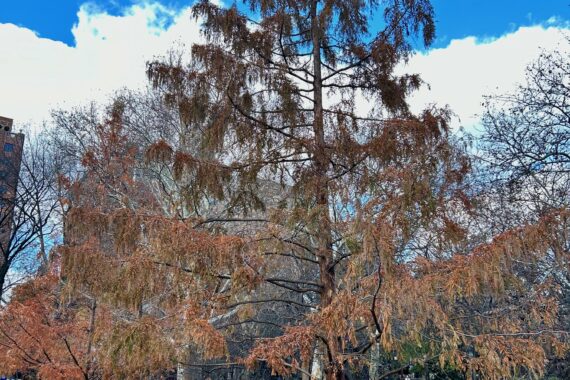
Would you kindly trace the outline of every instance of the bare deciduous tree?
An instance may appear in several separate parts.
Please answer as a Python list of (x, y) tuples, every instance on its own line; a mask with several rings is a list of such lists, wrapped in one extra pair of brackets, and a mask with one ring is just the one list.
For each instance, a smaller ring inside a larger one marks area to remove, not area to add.
[(4, 200), (3, 211), (0, 215), (0, 227), (10, 232), (0, 246), (2, 257), (0, 268), (0, 298), (5, 302), (4, 296), (11, 287), (38, 271), (47, 268), (50, 249), (54, 244), (62, 236), (58, 235), (59, 223), (55, 212), (58, 204), (55, 160), (44, 135), (39, 135), (27, 140), (24, 147), (16, 189), (9, 189), (16, 196), (11, 196)]

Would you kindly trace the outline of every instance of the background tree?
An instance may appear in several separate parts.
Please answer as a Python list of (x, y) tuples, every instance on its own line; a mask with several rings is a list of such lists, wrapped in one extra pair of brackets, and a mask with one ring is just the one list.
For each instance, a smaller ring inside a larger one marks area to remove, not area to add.
[[(210, 177), (210, 184), (228, 183), (224, 199), (243, 202), (242, 213), (255, 204), (255, 186), (260, 178), (271, 178), (291, 188), (291, 205), (284, 211), (275, 210), (270, 230), (276, 231), (263, 248), (282, 248), (292, 227), (294, 238), (318, 264), (317, 282), (321, 287), (314, 298), (304, 297), (318, 311), (274, 341), (259, 346), (251, 355), (252, 360), (265, 360), (281, 372), (293, 364), (282, 360), (298, 351), (306, 362), (313, 351), (307, 348), (318, 342), (326, 377), (342, 377), (343, 368), (379, 339), (390, 352), (392, 327), (399, 332), (395, 314), (378, 320), (374, 283), (385, 296), (390, 292), (390, 271), (421, 254), (428, 260), (444, 259), (465, 247), (460, 244), (462, 231), (453, 217), (461, 208), (461, 192), (457, 185), (469, 165), (450, 145), (445, 135), (446, 113), (437, 110), (427, 111), (420, 117), (409, 115), (404, 96), (420, 82), (416, 76), (394, 77), (392, 68), (408, 55), (410, 48), (404, 37), (406, 32), (423, 30), (427, 43), (433, 35), (430, 5), (426, 2), (385, 2), (386, 28), (367, 40), (367, 12), (377, 4), (361, 3), (345, 7), (335, 2), (248, 2), (258, 18), (252, 20), (237, 8), (221, 9), (205, 1), (196, 5), (196, 14), (204, 18), (204, 30), (210, 44), (193, 47), (193, 66), (185, 70), (179, 65), (155, 63), (149, 66), (149, 75), (155, 86), (169, 88), (168, 100), (179, 109), (185, 110), (188, 127), (198, 129), (204, 137), (199, 151), (191, 157), (175, 156), (173, 165), (185, 166), (200, 179)], [(354, 98), (361, 92), (373, 99), (375, 107), (369, 115), (358, 114)], [(360, 340), (354, 332), (361, 329), (346, 321), (366, 319), (372, 341)], [(449, 351), (447, 359), (458, 365), (468, 359), (455, 360), (459, 351)], [(430, 322), (446, 320), (445, 314), (431, 315)], [(454, 341), (440, 329), (438, 340)], [(399, 300), (391, 299), (382, 309), (386, 312)], [(275, 299), (254, 299), (248, 302), (275, 302)], [(370, 279), (369, 289), (362, 285), (363, 279)], [(372, 307), (365, 305), (367, 297), (372, 299)], [(351, 304), (350, 313), (340, 307)], [(212, 190), (198, 185), (196, 191)], [(418, 274), (412, 269), (410, 275), (413, 280)], [(423, 289), (428, 294), (438, 294), (433, 290)], [(281, 245), (270, 245), (273, 238)], [(358, 272), (355, 268), (372, 269)]]
[(59, 278), (53, 272), (31, 279), (25, 283), (17, 286), (14, 290), (9, 304), (0, 311), (0, 372), (7, 374), (24, 373), (32, 378), (67, 379), (89, 379), (89, 371), (85, 361), (86, 349), (89, 333), (89, 314), (81, 312), (88, 309), (75, 300), (73, 304), (62, 304), (58, 290)]
[(28, 138), (23, 149), (23, 155), (16, 188), (9, 191), (16, 196), (3, 199), (3, 208), (6, 212), (0, 213), (0, 225), (4, 228), (11, 231), (4, 244), (0, 246), (2, 257), (0, 268), (0, 299), (5, 302), (4, 296), (9, 289), (31, 275), (40, 267), (46, 268), (49, 260), (49, 252), (52, 246), (57, 242), (59, 229), (58, 220), (55, 216), (55, 211), (58, 204), (56, 189), (56, 168), (53, 153), (47, 146), (47, 138), (42, 135)]
[[(570, 150), (570, 56), (562, 52), (569, 50), (565, 46), (557, 51), (545, 52), (527, 68), (526, 81), (515, 93), (487, 98), (487, 110), (482, 119), (484, 130), (478, 145), (481, 154), (478, 158), (481, 203), (480, 212), (483, 218), (478, 221), (481, 232), (487, 228), (486, 235), (499, 233), (525, 222), (534, 221), (554, 210), (568, 207), (570, 200), (570, 162), (568, 154)], [(519, 263), (518, 271), (528, 284), (542, 282), (545, 273), (551, 274), (550, 278), (559, 290), (556, 294), (559, 299), (560, 315), (557, 325), (560, 330), (570, 331), (570, 321), (567, 317), (570, 305), (570, 278), (568, 270), (568, 254), (570, 247), (567, 237), (560, 246), (561, 255), (552, 254), (535, 263)], [(556, 360), (557, 365), (550, 368), (550, 374), (565, 378), (568, 368), (564, 361)], [(569, 39), (563, 44), (568, 45)]]
[[(563, 48), (555, 52), (543, 52), (539, 58), (528, 67), (525, 84), (521, 85), (515, 93), (487, 98), (487, 109), (482, 120), (484, 129), (481, 146), (494, 176), (510, 191), (513, 201), (519, 201), (532, 208), (535, 215), (539, 215), (551, 209), (568, 206), (570, 189), (570, 58), (565, 52), (569, 49)], [(565, 44), (570, 44), (568, 39)]]

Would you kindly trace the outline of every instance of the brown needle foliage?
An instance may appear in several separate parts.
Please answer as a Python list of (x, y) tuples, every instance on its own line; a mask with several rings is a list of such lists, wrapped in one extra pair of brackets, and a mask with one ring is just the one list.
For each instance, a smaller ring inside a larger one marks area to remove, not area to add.
[[(405, 97), (422, 83), (417, 75), (396, 75), (393, 70), (412, 53), (407, 36), (420, 34), (427, 45), (434, 37), (433, 9), (427, 0), (347, 1), (329, 0), (250, 0), (248, 14), (235, 7), (221, 8), (205, 0), (194, 5), (195, 16), (201, 18), (207, 43), (193, 46), (190, 66), (175, 60), (150, 62), (147, 74), (165, 106), (179, 114), (181, 133), (175, 140), (159, 139), (146, 147), (133, 144), (124, 120), (128, 105), (117, 101), (83, 153), (84, 175), (69, 183), (66, 243), (60, 250), (65, 292), (88, 294), (104, 307), (100, 317), (109, 326), (96, 337), (97, 362), (103, 375), (134, 378), (174, 368), (178, 363), (196, 365), (212, 359), (239, 361), (251, 369), (263, 363), (279, 374), (301, 373), (329, 379), (344, 379), (348, 372), (379, 365), (370, 351), (378, 350), (409, 365), (438, 359), (440, 365), (487, 378), (501, 378), (520, 373), (536, 376), (542, 374), (547, 350), (564, 351), (567, 332), (552, 329), (558, 307), (548, 271), (532, 282), (518, 275), (519, 266), (551, 256), (568, 262), (568, 210), (557, 210), (531, 225), (525, 225), (484, 242), (475, 241), (469, 222), (476, 209), (463, 182), (471, 167), (467, 156), (448, 134), (449, 111), (431, 107), (416, 116), (409, 111)], [(384, 23), (378, 32), (371, 33), (369, 14), (383, 10)], [(160, 187), (144, 174), (150, 167), (161, 171)], [(368, 113), (357, 107), (364, 97), (372, 106)], [(381, 377), (398, 370), (390, 367)]]
[(53, 289), (58, 285), (58, 276), (46, 275), (22, 285), (15, 289), (9, 306), (2, 310), (0, 316), (0, 371), (7, 373), (19, 371), (35, 371), (40, 378), (61, 379), (88, 379), (88, 372), (85, 350), (87, 346), (89, 316), (82, 314), (79, 307), (67, 307), (59, 302)]

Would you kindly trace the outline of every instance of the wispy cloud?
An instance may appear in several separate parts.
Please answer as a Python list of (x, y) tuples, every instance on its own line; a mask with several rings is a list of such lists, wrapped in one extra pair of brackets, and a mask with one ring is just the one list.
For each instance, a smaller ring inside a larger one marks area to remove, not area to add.
[[(2, 60), (0, 74), (0, 114), (15, 118), (20, 124), (29, 121), (37, 123), (48, 117), (51, 107), (68, 107), (93, 100), (102, 101), (108, 94), (121, 87), (139, 88), (146, 85), (145, 62), (155, 56), (165, 54), (174, 44), (185, 45), (188, 51), (191, 44), (200, 41), (199, 25), (191, 16), (189, 7), (169, 7), (156, 2), (145, 1), (125, 8), (117, 15), (112, 15), (92, 4), (85, 4), (78, 10), (78, 20), (72, 30), (76, 46), (69, 46), (57, 41), (42, 38), (29, 29), (10, 24), (0, 24), (0, 56)], [(419, 110), (428, 103), (449, 104), (465, 125), (473, 125), (481, 109), (482, 95), (510, 91), (524, 79), (525, 66), (539, 55), (541, 49), (570, 49), (562, 32), (570, 30), (567, 22), (553, 18), (537, 25), (519, 28), (508, 34), (497, 38), (479, 39), (472, 37), (451, 41), (446, 47), (416, 54), (403, 70), (420, 73), (431, 88), (424, 87), (411, 98), (413, 108)]]
[(0, 24), (0, 55), (2, 62), (0, 73), (0, 113), (17, 119), (20, 123), (30, 121), (36, 122), (49, 116), (49, 110), (54, 107), (64, 107), (92, 100), (102, 100), (111, 92), (122, 87), (140, 87), (145, 85), (145, 63), (155, 56), (164, 54), (176, 44), (189, 46), (200, 39), (199, 25), (191, 16), (189, 7), (177, 9), (154, 3), (144, 2), (124, 9), (120, 16), (111, 15), (91, 4), (85, 4), (78, 10), (78, 21), (72, 30), (76, 46), (68, 46), (58, 41), (42, 38), (31, 30), (10, 24)]
[(478, 116), (482, 111), (483, 95), (501, 94), (514, 91), (524, 80), (527, 65), (537, 58), (542, 50), (560, 50), (570, 52), (570, 45), (566, 38), (570, 31), (567, 26), (537, 25), (530, 27), (523, 27), (497, 38), (481, 39), (470, 37), (459, 40), (452, 40), (447, 47), (415, 55), (402, 70), (420, 73), (423, 79), (429, 86), (425, 86), (411, 97), (411, 104), (415, 110), (419, 110), (427, 103), (447, 104), (460, 118), (454, 124), (472, 127), (477, 124)]

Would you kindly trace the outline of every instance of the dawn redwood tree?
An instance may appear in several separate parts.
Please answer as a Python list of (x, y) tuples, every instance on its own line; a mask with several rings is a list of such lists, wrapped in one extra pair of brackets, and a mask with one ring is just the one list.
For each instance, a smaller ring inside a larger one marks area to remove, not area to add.
[[(138, 168), (137, 155), (142, 150), (125, 134), (124, 123), (125, 104), (116, 99), (100, 119), (94, 108), (68, 113), (59, 112), (55, 114), (60, 133), (54, 141), (66, 154), (65, 172), (60, 179), (64, 192), (64, 244), (57, 249), (57, 268), (61, 270), (61, 288), (58, 295), (77, 301), (71, 306), (72, 311), (78, 304), (90, 312), (90, 336), (82, 350), (88, 354), (83, 356), (82, 367), (89, 378), (140, 378), (166, 371), (173, 365), (175, 341), (169, 340), (176, 336), (170, 332), (176, 319), (164, 318), (161, 301), (167, 301), (171, 288), (170, 274), (161, 270), (160, 263), (156, 257), (146, 257), (142, 245), (134, 248), (133, 243), (139, 243), (140, 223), (145, 221), (151, 230), (147, 237), (153, 238), (154, 229), (166, 221), (159, 206), (159, 200), (153, 196), (147, 185), (135, 177)], [(150, 277), (150, 266), (159, 265)], [(156, 304), (147, 300), (152, 297), (157, 297)]]
[[(568, 211), (560, 210), (545, 215), (535, 223), (512, 229), (472, 249), (468, 220), (473, 206), (463, 190), (462, 179), (469, 170), (469, 161), (447, 135), (448, 111), (431, 107), (419, 115), (411, 115), (405, 97), (422, 83), (416, 75), (397, 76), (393, 70), (412, 53), (408, 36), (420, 35), (427, 45), (434, 37), (433, 13), (429, 1), (251, 1), (245, 2), (249, 9), (221, 8), (203, 0), (195, 5), (194, 14), (202, 20), (207, 44), (192, 47), (192, 62), (188, 67), (175, 60), (150, 62), (147, 75), (168, 106), (179, 114), (182, 137), (174, 142), (162, 138), (149, 146), (140, 146), (128, 135), (126, 103), (115, 102), (106, 121), (94, 124), (93, 137), (81, 152), (84, 175), (69, 184), (69, 210), (66, 217), (66, 245), (61, 249), (62, 275), (69, 289), (89, 294), (111, 311), (113, 326), (99, 339), (96, 354), (102, 373), (135, 377), (148, 375), (177, 364), (201, 365), (199, 359), (234, 359), (252, 368), (262, 363), (283, 376), (297, 371), (307, 377), (340, 379), (366, 365), (379, 379), (431, 361), (469, 373), (496, 379), (518, 373), (541, 374), (547, 350), (563, 351), (566, 332), (553, 330), (557, 306), (547, 273), (538, 283), (525, 283), (512, 268), (514, 262), (539, 260), (546, 255), (567, 257)], [(150, 191), (149, 181), (139, 164), (143, 156), (149, 166), (168, 174), (161, 178), (164, 189), (181, 189), (166, 208), (160, 193)], [(397, 357), (404, 367), (383, 366), (380, 357)], [(371, 31), (372, 15), (383, 10), (384, 22)], [(267, 199), (267, 183), (280, 185), (280, 193)], [(247, 349), (245, 355), (233, 355), (236, 344)]]
[[(204, 32), (210, 44), (193, 46), (194, 66), (189, 73), (172, 66), (155, 63), (149, 65), (149, 75), (156, 87), (166, 85), (172, 89), (171, 101), (184, 110), (189, 128), (201, 128), (204, 136), (200, 151), (194, 153), (200, 160), (214, 156), (217, 161), (208, 174), (223, 182), (223, 178), (238, 178), (238, 185), (227, 193), (230, 203), (242, 202), (240, 211), (245, 213), (258, 199), (254, 189), (260, 176), (276, 173), (272, 177), (293, 190), (294, 208), (305, 215), (290, 216), (290, 221), (312, 244), (307, 250), (318, 266), (318, 305), (322, 310), (331, 309), (338, 291), (337, 266), (343, 255), (334, 253), (346, 233), (335, 224), (358, 208), (359, 198), (368, 198), (368, 181), (374, 182), (368, 169), (389, 156), (378, 157), (380, 140), (394, 140), (400, 124), (405, 125), (400, 133), (417, 129), (417, 136), (410, 136), (409, 145), (421, 145), (425, 141), (438, 138), (445, 128), (445, 115), (426, 112), (422, 117), (428, 121), (411, 118), (400, 123), (397, 119), (388, 121), (382, 116), (409, 117), (405, 95), (420, 84), (418, 76), (395, 77), (393, 68), (410, 54), (411, 47), (404, 36), (422, 32), (424, 43), (430, 44), (434, 33), (431, 4), (425, 1), (385, 3), (385, 24), (381, 30), (370, 32), (367, 14), (378, 9), (380, 4), (373, 2), (344, 3), (338, 2), (251, 2), (247, 4), (258, 20), (252, 19), (235, 7), (222, 9), (208, 2), (200, 2), (195, 7), (195, 15), (204, 19)], [(344, 361), (341, 354), (344, 343), (335, 333), (323, 335), (327, 358), (325, 368), (328, 377), (342, 376)], [(354, 96), (370, 96), (378, 105), (369, 115), (357, 115)], [(190, 156), (178, 166), (202, 165)], [(339, 99), (333, 102), (324, 99), (328, 95)], [(341, 214), (333, 220), (334, 208)]]

